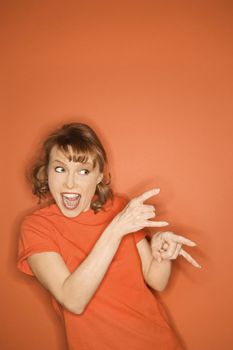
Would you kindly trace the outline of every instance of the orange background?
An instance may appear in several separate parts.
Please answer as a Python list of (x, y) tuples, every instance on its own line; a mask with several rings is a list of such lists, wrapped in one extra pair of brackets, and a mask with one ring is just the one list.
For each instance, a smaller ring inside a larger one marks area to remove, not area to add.
[(202, 270), (197, 270), (180, 258), (175, 264), (173, 276), (169, 288), (161, 295), (174, 323), (189, 350), (216, 350), (233, 348), (232, 317), (232, 304), (233, 286), (231, 269), (233, 260), (232, 216), (232, 114), (233, 6), (231, 1), (152, 1), (147, 0), (121, 1), (60, 1), (2, 0), (0, 5), (1, 41), (2, 118), (1, 137), (2, 218), (1, 223), (1, 307), (0, 348), (6, 350), (66, 350), (63, 330), (50, 304), (47, 292), (32, 278), (24, 275), (16, 270), (16, 254), (19, 223), (27, 212), (37, 205), (24, 179), (24, 169), (35, 152), (42, 137), (59, 125), (71, 121), (88, 122), (99, 134), (109, 153), (112, 176), (115, 190), (133, 196), (154, 187), (162, 188), (160, 195), (151, 201), (157, 206), (158, 218), (170, 221), (170, 230), (189, 237), (198, 243), (198, 247), (191, 250), (192, 254), (203, 266)]

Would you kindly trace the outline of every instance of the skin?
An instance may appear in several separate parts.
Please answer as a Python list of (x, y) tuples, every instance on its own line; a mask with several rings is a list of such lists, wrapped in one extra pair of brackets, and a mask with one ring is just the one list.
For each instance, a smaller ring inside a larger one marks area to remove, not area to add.
[[(97, 184), (102, 181), (103, 175), (99, 171), (98, 166), (94, 167), (91, 159), (85, 163), (70, 162), (59, 148), (53, 147), (50, 154), (50, 159), (48, 169), (48, 183), (50, 191), (56, 203), (65, 217), (76, 217), (82, 212), (89, 210), (91, 201), (95, 193)], [(81, 198), (76, 209), (68, 209), (64, 204), (62, 193), (68, 194), (72, 194), (72, 193), (81, 195)], [(70, 147), (69, 151), (72, 157), (73, 152)]]
[[(155, 211), (154, 206), (143, 203), (148, 199), (158, 194), (159, 189), (153, 189), (131, 200), (128, 204), (112, 221), (105, 229), (84, 261), (71, 274), (60, 254), (53, 252), (46, 252), (33, 254), (28, 258), (28, 262), (35, 275), (44, 287), (48, 289), (61, 305), (75, 314), (82, 314), (101, 283), (124, 236), (130, 233), (135, 232), (145, 227), (164, 227), (169, 224), (164, 221), (154, 221)], [(54, 147), (51, 152), (48, 170), (49, 188), (58, 206), (64, 215), (68, 217), (74, 217), (88, 210), (97, 184), (103, 178), (97, 167), (94, 169), (89, 159), (91, 165), (69, 162), (61, 151)], [(161, 291), (166, 287), (171, 273), (171, 261), (181, 255), (195, 267), (201, 267), (192, 257), (183, 250), (183, 245), (193, 246), (196, 244), (184, 237), (176, 235), (171, 232), (167, 231), (154, 234), (150, 245), (146, 239), (141, 240), (137, 245), (138, 252), (141, 259), (142, 270), (145, 281), (154, 290)], [(81, 199), (78, 206), (74, 210), (66, 209), (60, 195), (64, 193), (81, 193)], [(89, 166), (88, 173), (84, 170)]]

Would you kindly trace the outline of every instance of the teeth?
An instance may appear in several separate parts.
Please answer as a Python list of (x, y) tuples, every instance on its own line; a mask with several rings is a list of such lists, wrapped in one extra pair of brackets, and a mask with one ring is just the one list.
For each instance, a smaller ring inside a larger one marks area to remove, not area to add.
[(64, 197), (69, 198), (73, 198), (71, 199), (75, 198), (78, 198), (80, 196), (76, 194), (63, 194)]
[(79, 194), (69, 193), (65, 193), (67, 194), (62, 194), (63, 204), (67, 209), (76, 209), (78, 206), (80, 201), (81, 195)]

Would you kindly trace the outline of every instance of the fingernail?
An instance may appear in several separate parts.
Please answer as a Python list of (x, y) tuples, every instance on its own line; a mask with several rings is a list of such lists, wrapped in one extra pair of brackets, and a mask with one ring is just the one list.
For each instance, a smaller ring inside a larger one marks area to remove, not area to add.
[(167, 222), (162, 222), (162, 224), (161, 222), (162, 226), (166, 226), (170, 224)]
[(194, 264), (194, 266), (198, 268), (202, 268), (201, 264), (200, 266), (196, 261)]
[(154, 191), (157, 195), (160, 191), (160, 189), (159, 188), (155, 189), (154, 190)]

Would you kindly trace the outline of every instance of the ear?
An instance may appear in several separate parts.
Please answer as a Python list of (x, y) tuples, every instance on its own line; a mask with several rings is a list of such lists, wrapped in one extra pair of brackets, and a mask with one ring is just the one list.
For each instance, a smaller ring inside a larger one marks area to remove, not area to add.
[(97, 180), (97, 184), (99, 184), (102, 180), (104, 176), (103, 173), (101, 173), (98, 178)]

